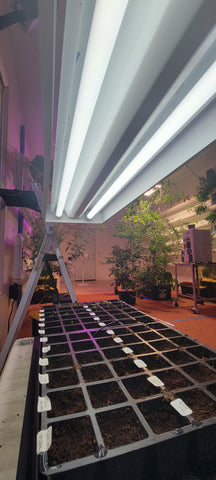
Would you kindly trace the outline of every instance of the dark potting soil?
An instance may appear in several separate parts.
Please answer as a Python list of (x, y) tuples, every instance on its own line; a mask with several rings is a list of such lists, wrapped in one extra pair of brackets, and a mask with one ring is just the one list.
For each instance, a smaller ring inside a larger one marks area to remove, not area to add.
[(133, 343), (139, 343), (140, 341), (140, 340), (136, 335), (130, 334), (129, 335), (125, 335), (121, 336), (122, 339), (125, 345), (127, 345)]
[(215, 360), (211, 360), (207, 362), (208, 364), (209, 365), (215, 369), (216, 369), (216, 358)]
[(55, 392), (50, 392), (48, 395), (51, 401), (52, 409), (46, 413), (48, 417), (55, 417), (63, 415), (73, 414), (73, 413), (85, 411), (87, 407), (84, 398), (81, 388), (75, 388), (70, 390), (63, 390)]
[(141, 356), (140, 359), (144, 361), (146, 364), (148, 369), (151, 370), (161, 369), (164, 368), (172, 366), (159, 354), (157, 354), (153, 353), (155, 354)]
[(140, 369), (136, 366), (132, 359), (123, 359), (125, 360), (121, 360), (112, 362), (113, 367), (118, 375), (119, 377), (133, 374), (141, 373)]
[[(116, 334), (120, 336), (126, 334), (130, 334), (130, 330), (128, 328), (120, 327), (118, 328), (114, 328), (115, 335)], [(114, 327), (111, 325), (110, 324), (109, 329), (111, 329)]]
[(184, 388), (193, 385), (190, 381), (179, 372), (177, 370), (173, 369), (168, 369), (170, 370), (162, 371), (158, 372), (158, 376), (164, 383), (167, 390), (170, 391), (181, 388)]
[(83, 367), (81, 368), (81, 372), (83, 376), (85, 382), (91, 382), (103, 380), (112, 377), (112, 375), (108, 367), (104, 364), (96, 364), (98, 365), (94, 365)]
[(198, 358), (204, 360), (211, 358), (212, 358), (216, 357), (216, 352), (207, 349), (207, 348), (200, 346), (196, 346), (198, 347), (190, 348), (188, 351), (194, 355)]
[(69, 336), (71, 341), (75, 341), (87, 339), (91, 339), (90, 338), (87, 332), (79, 332), (81, 333), (77, 333), (69, 334)]
[(67, 341), (65, 340), (67, 340), (65, 335), (49, 335), (48, 338), (48, 342), (49, 344), (56, 343), (63, 343)]
[(130, 347), (133, 351), (135, 355), (151, 353), (154, 353), (154, 350), (147, 344), (143, 342), (142, 343), (132, 344), (130, 344)]
[(154, 321), (151, 326), (152, 329), (155, 330), (164, 330), (170, 328), (165, 325), (159, 322)]
[(72, 347), (75, 352), (77, 351), (81, 351), (95, 349), (95, 347), (94, 342), (86, 340), (88, 341), (83, 340), (85, 341), (76, 342), (72, 343)]
[(166, 352), (165, 351), (164, 355), (175, 364), (178, 365), (189, 363), (193, 362), (195, 360), (189, 354), (184, 351), (180, 350), (172, 350), (174, 351)]
[(174, 337), (172, 341), (176, 344), (181, 347), (191, 347), (195, 345), (197, 345), (197, 344), (188, 338), (184, 336), (180, 336), (178, 337)]
[(45, 330), (46, 334), (52, 334), (50, 335), (54, 334), (63, 333), (61, 325), (58, 327), (52, 327), (48, 326), (50, 327), (45, 326)]
[(107, 348), (103, 350), (103, 352), (107, 358), (108, 359), (115, 359), (125, 357), (125, 353), (123, 352), (121, 348), (117, 347), (112, 347), (114, 348)]
[(148, 327), (144, 325), (136, 325), (134, 326), (130, 326), (130, 329), (134, 331), (135, 332), (142, 332), (146, 331), (146, 332), (148, 331), (149, 333), (149, 327)]
[(212, 384), (207, 386), (207, 390), (210, 391), (216, 398), (216, 383), (214, 383)]
[(79, 383), (77, 375), (75, 368), (74, 369), (73, 367), (68, 369), (55, 372), (50, 372), (49, 375), (49, 382), (47, 386), (48, 389), (53, 388), (57, 388), (72, 385)]
[(167, 328), (162, 331), (164, 332), (161, 332), (162, 335), (168, 338), (171, 338), (179, 336), (179, 332), (177, 332), (174, 330), (170, 328)]
[(102, 383), (95, 385), (94, 385), (87, 387), (88, 392), (90, 397), (93, 408), (98, 408), (107, 406), (115, 404), (121, 403), (127, 400), (127, 399), (120, 388), (117, 382), (105, 382), (107, 383)]
[(113, 339), (109, 337), (110, 338), (100, 338), (98, 339), (96, 335), (95, 338), (97, 342), (98, 345), (103, 348), (104, 347), (109, 347), (114, 346), (115, 343), (114, 343)]
[(70, 324), (70, 325), (64, 323), (65, 329), (65, 330), (70, 332), (77, 331), (77, 332), (83, 330), (83, 328), (81, 324), (77, 323), (73, 325), (74, 324)]
[(150, 344), (152, 346), (157, 350), (161, 351), (170, 350), (174, 349), (175, 347), (172, 343), (167, 340), (157, 340), (155, 341), (151, 341)]
[(123, 382), (130, 394), (133, 398), (138, 399), (149, 397), (160, 394), (160, 390), (156, 387), (148, 382), (147, 377), (146, 375), (138, 375), (140, 376), (131, 377), (123, 380)]
[(192, 414), (195, 419), (199, 421), (214, 417), (216, 416), (216, 402), (213, 400), (206, 394), (201, 390), (197, 389), (192, 389), (194, 390), (183, 391), (185, 392), (179, 392), (179, 398), (180, 398), (190, 407), (193, 412)]
[(67, 343), (62, 343), (64, 344), (55, 344), (51, 345), (51, 349), (50, 350), (47, 354), (47, 356), (58, 354), (70, 352), (69, 347)]
[(180, 428), (185, 425), (189, 423), (187, 419), (179, 414), (171, 407), (170, 403), (163, 398), (153, 400), (142, 403), (138, 403), (138, 407), (148, 423), (154, 433), (159, 434), (171, 431), (177, 428)]
[(139, 421), (138, 418), (130, 406), (117, 409), (100, 413), (99, 412), (96, 416), (104, 440), (105, 448), (109, 449), (116, 448), (120, 446), (128, 444), (147, 438), (147, 433), (144, 428)]
[(90, 418), (87, 416), (82, 417), (60, 422), (52, 423), (52, 444), (48, 452), (48, 465), (53, 466), (87, 456), (96, 454), (97, 448), (97, 443), (91, 423)]
[(49, 357), (49, 363), (47, 367), (47, 370), (51, 369), (56, 369), (73, 365), (73, 361), (71, 355), (69, 354), (65, 354), (67, 355), (61, 355), (57, 356)]
[(153, 331), (149, 331), (147, 332), (139, 333), (139, 336), (145, 340), (146, 341), (160, 339), (162, 338), (159, 334)]
[(76, 353), (76, 356), (78, 363), (83, 364), (101, 362), (99, 361), (103, 361), (103, 359), (99, 353), (99, 352), (95, 350), (93, 351), (88, 351), (84, 353)]
[(211, 381), (216, 379), (216, 372), (215, 372), (206, 366), (200, 363), (196, 363), (196, 364), (185, 366), (187, 367), (183, 367), (183, 370), (194, 379), (199, 383)]

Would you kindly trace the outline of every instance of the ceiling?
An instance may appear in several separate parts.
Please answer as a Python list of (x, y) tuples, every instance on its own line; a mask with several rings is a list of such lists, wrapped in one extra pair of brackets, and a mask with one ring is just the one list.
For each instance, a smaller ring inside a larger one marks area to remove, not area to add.
[[(20, 81), (23, 98), (29, 88), (34, 92), (35, 120), (40, 118), (40, 94), (42, 107), (45, 167), (43, 212), (48, 222), (62, 222), (99, 223), (104, 222), (138, 196), (160, 181), (215, 141), (216, 87), (210, 88), (210, 81), (204, 91), (204, 99), (202, 104), (189, 98), (189, 93), (197, 88), (196, 98), (201, 99), (198, 88), (207, 72), (215, 68), (216, 54), (216, 0), (154, 0), (150, 2), (146, 0), (58, 0), (38, 0), (38, 20), (25, 32), (19, 32), (26, 55), (34, 55), (34, 74), (24, 82)], [(172, 131), (177, 112), (186, 107), (186, 100), (193, 109), (192, 114), (183, 113), (183, 121)], [(51, 195), (49, 191), (50, 180), (50, 157), (54, 164)], [(40, 65), (41, 89), (35, 83), (38, 76), (35, 71)], [(24, 59), (17, 42), (17, 54), (23, 66)], [(25, 101), (26, 117), (30, 119), (29, 102)], [(164, 140), (158, 140), (158, 133), (163, 134)], [(40, 123), (38, 119), (38, 146), (40, 131)], [(27, 35), (31, 37), (31, 42), (26, 42)], [(110, 42), (105, 53), (102, 49)], [(35, 48), (39, 37), (39, 49)], [(99, 15), (106, 12), (105, 18)], [(100, 31), (95, 30), (99, 23)]]

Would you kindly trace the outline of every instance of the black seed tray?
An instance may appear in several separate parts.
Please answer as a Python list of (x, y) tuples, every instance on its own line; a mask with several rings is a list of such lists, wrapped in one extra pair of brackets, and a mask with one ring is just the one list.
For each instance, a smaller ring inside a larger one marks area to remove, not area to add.
[[(194, 474), (203, 470), (203, 479), (208, 479), (216, 469), (215, 449), (216, 445), (216, 352), (177, 331), (164, 323), (146, 315), (123, 302), (115, 301), (58, 306), (50, 311), (45, 307), (45, 334), (40, 333), (40, 365), (38, 371), (44, 380), (38, 382), (39, 397), (48, 397), (51, 403), (51, 409), (37, 413), (36, 430), (31, 428), (29, 441), (35, 443), (36, 432), (52, 430), (51, 446), (37, 456), (38, 471), (35, 480), (46, 478), (53, 479), (95, 480), (100, 478), (117, 480), (128, 479), (132, 474), (137, 480), (172, 479), (183, 479), (183, 472)], [(46, 316), (50, 317), (50, 312), (58, 317), (63, 335), (46, 333)], [(170, 403), (179, 398), (186, 404), (187, 412), (182, 416)], [(65, 319), (66, 313), (76, 319), (77, 331), (66, 330)], [(159, 387), (147, 379), (155, 378), (164, 383)]]

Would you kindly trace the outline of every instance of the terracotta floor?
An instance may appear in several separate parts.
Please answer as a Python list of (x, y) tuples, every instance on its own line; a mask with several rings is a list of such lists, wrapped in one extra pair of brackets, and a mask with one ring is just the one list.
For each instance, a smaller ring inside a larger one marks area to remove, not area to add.
[[(216, 349), (216, 303), (208, 302), (198, 306), (199, 310), (198, 314), (192, 313), (193, 300), (180, 297), (178, 301), (178, 307), (173, 307), (173, 300), (154, 301), (149, 299), (137, 299), (135, 307), (156, 318), (171, 323), (177, 329), (211, 348)], [(111, 281), (103, 282), (90, 281), (86, 283), (73, 283), (75, 293), (79, 302), (97, 301), (105, 299), (114, 299), (118, 297), (113, 294), (113, 287), (109, 285)], [(20, 331), (19, 337), (26, 337), (31, 336), (31, 319), (27, 313)], [(28, 308), (36, 310), (41, 307), (38, 305), (32, 305)]]

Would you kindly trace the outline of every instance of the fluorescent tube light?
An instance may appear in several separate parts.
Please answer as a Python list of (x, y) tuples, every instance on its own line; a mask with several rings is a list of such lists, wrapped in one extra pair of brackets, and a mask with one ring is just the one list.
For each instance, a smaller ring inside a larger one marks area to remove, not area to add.
[(71, 184), (81, 151), (92, 116), (104, 78), (121, 25), (128, 2), (128, 0), (97, 0), (94, 13), (85, 59), (83, 69), (76, 106), (72, 128), (69, 141), (62, 180), (60, 190), (58, 203), (56, 213), (56, 217), (61, 217), (63, 212)]
[(91, 219), (111, 201), (135, 176), (144, 166), (148, 162), (153, 159), (166, 144), (171, 141), (194, 116), (198, 114), (201, 109), (216, 95), (216, 84), (215, 80), (216, 76), (216, 61), (211, 66), (189, 92), (159, 128), (125, 169), (102, 196), (92, 209), (87, 214), (87, 218)]

